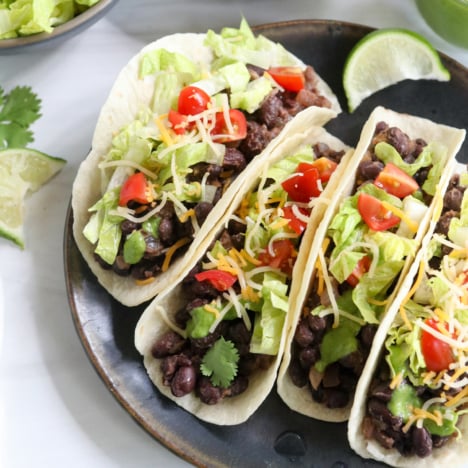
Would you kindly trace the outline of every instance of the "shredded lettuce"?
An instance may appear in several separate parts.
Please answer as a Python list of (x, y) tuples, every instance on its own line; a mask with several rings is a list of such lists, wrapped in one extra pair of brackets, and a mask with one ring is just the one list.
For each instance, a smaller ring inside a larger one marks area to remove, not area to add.
[(2, 0), (0, 3), (0, 39), (14, 38), (18, 36), (29, 35), (45, 32), (50, 34), (55, 27), (68, 21), (88, 8), (99, 2), (99, 0), (18, 0), (14, 1), (8, 0)]
[(286, 314), (288, 310), (288, 299), (287, 292), (288, 288), (285, 277), (272, 272), (265, 273), (261, 293), (263, 300), (263, 306), (260, 313), (256, 313), (253, 332), (250, 347), (250, 352), (261, 354), (276, 355), (278, 352), (282, 332)]
[(242, 19), (241, 23), (239, 28), (223, 28), (219, 34), (210, 29), (207, 33), (205, 44), (213, 49), (215, 56), (222, 59), (218, 62), (223, 65), (232, 62), (241, 62), (247, 64), (251, 64), (266, 69), (270, 68), (273, 64), (277, 66), (292, 66), (297, 65), (297, 59), (291, 54), (281, 45), (274, 42), (261, 35), (255, 36), (246, 20)]

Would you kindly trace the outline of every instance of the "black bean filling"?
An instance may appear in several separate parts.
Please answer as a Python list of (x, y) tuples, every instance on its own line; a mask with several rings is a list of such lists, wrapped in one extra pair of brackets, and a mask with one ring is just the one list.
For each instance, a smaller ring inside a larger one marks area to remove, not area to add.
[[(162, 359), (161, 368), (164, 375), (164, 385), (170, 386), (172, 393), (176, 396), (182, 396), (193, 391), (206, 404), (215, 404), (226, 397), (238, 395), (247, 389), (250, 375), (258, 369), (267, 369), (274, 358), (270, 356), (249, 353), (249, 347), (252, 330), (248, 330), (241, 319), (222, 321), (214, 332), (201, 339), (185, 339), (173, 331), (166, 332), (154, 345), (152, 353), (155, 358)], [(208, 378), (201, 375), (200, 370), (200, 363), (204, 355), (220, 336), (232, 341), (237, 349), (240, 357), (238, 375), (231, 385), (225, 389), (213, 385)], [(175, 318), (179, 327), (185, 329), (187, 321), (190, 319), (192, 310), (210, 302), (221, 294), (209, 282), (196, 280), (195, 275), (202, 270), (202, 264), (207, 258), (200, 260), (184, 280), (182, 290), (186, 300), (186, 306), (178, 311)], [(244, 246), (246, 225), (239, 221), (232, 219), (221, 232), (217, 239), (226, 250), (234, 249), (241, 250)], [(326, 144), (320, 142), (313, 145), (313, 150), (316, 158), (325, 157), (335, 162), (339, 163), (345, 151), (335, 151)], [(236, 292), (240, 292), (238, 281), (233, 286)], [(251, 324), (254, 320), (254, 312), (249, 312)], [(214, 242), (208, 250), (212, 249)]]
[[(228, 143), (222, 166), (204, 163), (200, 163), (192, 167), (193, 172), (186, 178), (190, 182), (201, 182), (205, 174), (209, 173), (207, 184), (218, 187), (213, 203), (203, 202), (196, 204), (185, 203), (187, 209), (194, 208), (199, 226), (203, 223), (213, 207), (220, 199), (224, 189), (240, 174), (254, 157), (263, 151), (270, 141), (278, 135), (286, 123), (299, 112), (310, 106), (331, 107), (331, 103), (317, 90), (317, 76), (312, 67), (308, 66), (304, 72), (306, 87), (297, 93), (286, 91), (275, 90), (265, 99), (260, 108), (253, 114), (245, 114), (247, 121), (247, 137), (239, 142)], [(131, 276), (139, 280), (146, 280), (158, 275), (161, 271), (167, 249), (180, 239), (187, 237), (193, 240), (194, 232), (190, 219), (182, 223), (177, 216), (172, 202), (168, 202), (162, 211), (157, 214), (162, 217), (156, 237), (147, 232), (143, 232), (146, 244), (145, 254), (139, 262), (133, 265), (124, 261), (123, 248), (126, 237), (135, 230), (141, 230), (143, 225), (126, 220), (122, 222), (121, 227), (123, 235), (118, 254), (113, 265), (109, 265), (96, 255), (96, 259), (103, 268), (111, 269), (120, 276)], [(135, 209), (140, 217), (155, 207), (155, 204), (143, 205), (134, 202), (130, 208)], [(252, 79), (258, 78), (266, 71), (256, 67), (248, 66)], [(187, 252), (188, 244), (178, 249), (172, 258), (174, 260)]]
[[(432, 450), (444, 446), (452, 437), (443, 437), (431, 434), (424, 427), (420, 428), (413, 424), (407, 432), (403, 432), (404, 423), (401, 417), (394, 416), (387, 407), (392, 395), (392, 390), (390, 386), (391, 379), (386, 361), (382, 358), (377, 372), (371, 385), (367, 401), (367, 411), (362, 428), (365, 437), (369, 439), (373, 438), (383, 447), (389, 449), (395, 449), (405, 456), (415, 455), (422, 458), (431, 455)], [(444, 203), (441, 217), (435, 229), (437, 234), (447, 234), (448, 226), (452, 218), (460, 216), (461, 203), (465, 187), (460, 186), (458, 174), (452, 178), (444, 198)], [(419, 396), (423, 402), (439, 396), (441, 389), (431, 389), (427, 387), (421, 387), (416, 389)], [(437, 269), (440, 264), (441, 258), (434, 257), (430, 266)], [(448, 394), (455, 395), (451, 389)], [(446, 251), (443, 255), (450, 252)]]
[[(323, 337), (327, 331), (331, 329), (333, 320), (332, 316), (321, 318), (311, 315), (310, 311), (320, 304), (329, 306), (329, 299), (326, 291), (320, 296), (316, 293), (317, 287), (313, 284), (303, 309), (302, 317), (297, 327), (293, 341), (291, 362), (288, 370), (292, 381), (298, 387), (308, 386), (314, 400), (330, 408), (341, 408), (347, 406), (353, 396), (356, 385), (368, 356), (375, 332), (377, 327), (373, 325), (364, 325), (358, 335), (358, 349), (351, 354), (328, 366), (322, 375), (313, 368), (315, 364), (320, 358), (320, 348)], [(413, 163), (427, 143), (421, 139), (412, 139), (397, 127), (390, 127), (386, 122), (379, 122), (376, 126), (374, 136), (366, 154), (358, 167), (356, 184), (356, 188), (364, 184), (373, 182), (384, 167), (384, 163), (379, 160), (375, 154), (374, 149), (378, 142), (387, 142), (395, 148), (406, 162)], [(342, 294), (351, 287), (346, 282), (341, 284), (331, 278), (333, 287), (337, 294)], [(414, 176), (420, 187), (428, 175), (429, 168), (422, 168)], [(428, 202), (431, 198), (428, 194), (424, 194)], [(329, 253), (333, 248), (332, 244), (328, 249)]]

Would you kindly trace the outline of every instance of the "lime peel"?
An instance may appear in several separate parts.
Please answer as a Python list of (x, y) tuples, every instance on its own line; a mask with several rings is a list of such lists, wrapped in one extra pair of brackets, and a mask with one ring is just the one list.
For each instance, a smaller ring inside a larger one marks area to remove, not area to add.
[(349, 53), (344, 66), (343, 77), (343, 86), (347, 98), (349, 112), (353, 112), (365, 98), (382, 89), (406, 79), (418, 80), (423, 79), (445, 81), (450, 80), (450, 74), (443, 64), (437, 51), (424, 37), (410, 30), (395, 28), (386, 28), (371, 32), (358, 41)]
[(50, 156), (44, 153), (29, 148), (10, 148), (0, 152), (0, 236), (12, 241), (24, 249), (24, 234), (23, 230), (24, 208), (24, 201), (28, 192), (33, 192), (37, 190), (61, 170), (66, 163), (64, 159)]

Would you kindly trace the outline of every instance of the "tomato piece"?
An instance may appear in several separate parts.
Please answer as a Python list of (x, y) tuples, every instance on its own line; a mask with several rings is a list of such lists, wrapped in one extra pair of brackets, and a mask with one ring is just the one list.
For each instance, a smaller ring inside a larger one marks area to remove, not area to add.
[(194, 86), (185, 86), (180, 92), (178, 99), (178, 106), (177, 111), (182, 114), (187, 115), (196, 115), (206, 110), (208, 106), (211, 101), (211, 97), (202, 89)]
[(244, 139), (247, 134), (247, 123), (246, 118), (242, 111), (235, 109), (229, 109), (229, 120), (230, 118), (232, 128), (230, 128), (226, 122), (225, 117), (223, 112), (216, 113), (215, 124), (211, 132), (214, 141), (222, 143)]
[(369, 228), (375, 231), (383, 231), (395, 226), (400, 222), (400, 218), (394, 215), (392, 212), (385, 208), (380, 200), (366, 193), (360, 193), (357, 205), (358, 210), (365, 223), (367, 224)]
[(119, 198), (119, 206), (126, 206), (129, 201), (135, 201), (144, 204), (148, 203), (150, 201), (148, 191), (148, 187), (147, 180), (144, 174), (140, 172), (137, 172), (127, 178), (121, 188)]
[[(430, 371), (439, 372), (448, 369), (450, 364), (455, 361), (452, 350), (449, 344), (437, 338), (425, 330), (422, 330), (421, 337), (421, 350), (428, 370)], [(425, 320), (425, 324), (438, 331), (438, 321), (431, 318)], [(442, 325), (448, 330), (448, 326), (446, 323)]]
[[(283, 212), (283, 217), (289, 220), (289, 226), (296, 234), (300, 235), (306, 229), (307, 223), (302, 219), (297, 217), (292, 207), (290, 206), (286, 206), (282, 208)], [(298, 208), (299, 212), (305, 216), (310, 216), (310, 210), (303, 208)]]
[(392, 163), (387, 163), (383, 170), (378, 175), (374, 182), (376, 186), (397, 197), (403, 198), (415, 192), (419, 187), (417, 181), (412, 177)]
[(319, 171), (313, 165), (306, 163), (300, 163), (294, 175), (282, 182), (282, 186), (292, 200), (297, 202), (308, 203), (313, 198), (318, 197), (321, 193), (321, 188), (319, 185)]
[(346, 280), (353, 288), (358, 284), (361, 277), (365, 273), (369, 270), (371, 263), (371, 257), (367, 256), (362, 257), (356, 265), (352, 273)]
[(198, 282), (207, 281), (214, 287), (219, 291), (225, 291), (231, 287), (237, 281), (237, 277), (228, 272), (220, 270), (206, 270), (194, 275)]
[(281, 239), (273, 242), (272, 248), (273, 252), (273, 256), (268, 249), (259, 254), (259, 261), (264, 265), (279, 269), (287, 273), (291, 273), (296, 255), (296, 251), (292, 242), (288, 239)]
[(282, 67), (273, 67), (268, 70), (268, 72), (275, 81), (277, 83), (283, 88), (288, 91), (297, 92), (305, 87), (305, 79), (303, 71), (299, 67), (287, 66)]
[(171, 125), (172, 129), (175, 133), (179, 135), (184, 134), (188, 127), (189, 127), (189, 123), (187, 119), (187, 116), (177, 111), (171, 109), (168, 114), (168, 120)]
[(323, 183), (328, 182), (331, 176), (337, 167), (337, 163), (331, 160), (326, 157), (320, 157), (309, 164), (314, 167), (318, 170), (320, 179)]

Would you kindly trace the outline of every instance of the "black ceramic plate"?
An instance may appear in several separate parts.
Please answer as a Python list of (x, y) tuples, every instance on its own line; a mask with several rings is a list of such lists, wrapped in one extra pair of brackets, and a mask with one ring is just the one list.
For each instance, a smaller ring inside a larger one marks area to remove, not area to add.
[[(68, 212), (66, 223), (64, 246), (65, 270), (69, 299), (75, 325), (89, 358), (107, 387), (128, 412), (153, 436), (176, 453), (193, 464), (201, 466), (284, 467), (339, 467), (380, 466), (376, 463), (362, 460), (351, 451), (347, 441), (346, 424), (325, 423), (307, 418), (293, 412), (284, 405), (274, 390), (253, 416), (244, 424), (232, 427), (220, 427), (201, 422), (158, 393), (148, 378), (133, 342), (133, 331), (144, 306), (129, 309), (116, 302), (100, 287), (79, 253), (72, 236), (72, 211)], [(375, 105), (382, 105), (398, 111), (419, 115), (453, 126), (468, 128), (468, 69), (444, 55), (442, 60), (453, 76), (448, 84), (431, 81), (406, 81), (381, 91), (362, 103), (354, 114), (343, 113), (328, 125), (328, 130), (353, 147), (356, 143), (362, 126)], [(352, 46), (371, 29), (365, 26), (333, 21), (313, 21), (306, 20), (258, 26), (256, 30), (274, 40), (278, 41), (306, 62), (312, 64), (337, 94), (344, 110), (346, 105), (341, 82), (344, 61)], [(468, 144), (464, 143), (461, 160), (468, 162)]]

